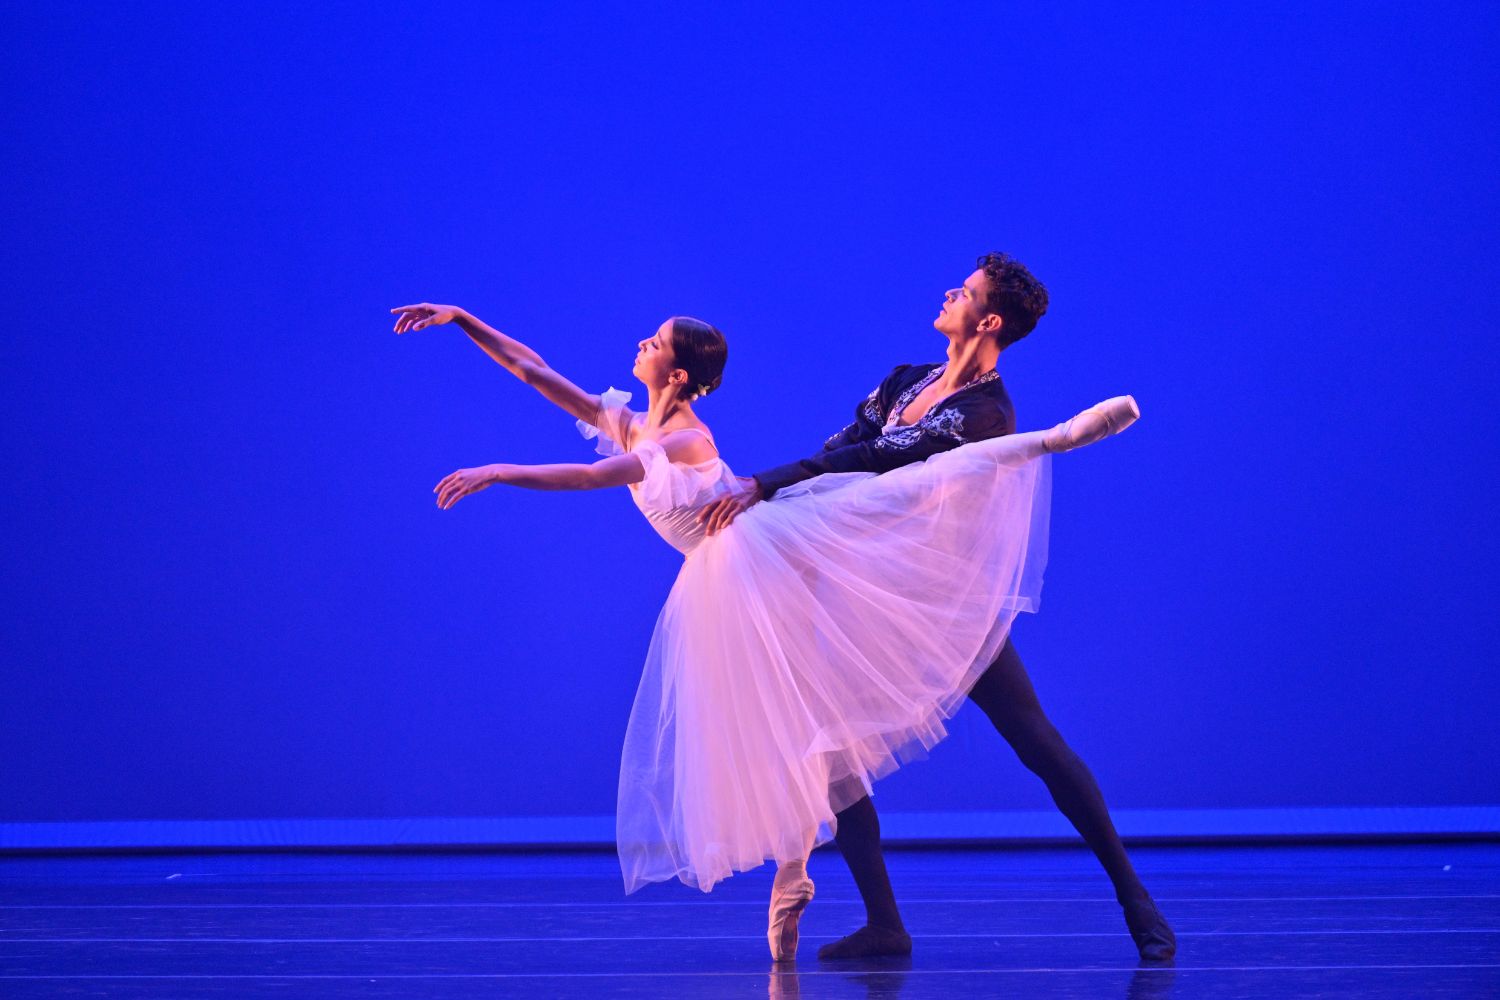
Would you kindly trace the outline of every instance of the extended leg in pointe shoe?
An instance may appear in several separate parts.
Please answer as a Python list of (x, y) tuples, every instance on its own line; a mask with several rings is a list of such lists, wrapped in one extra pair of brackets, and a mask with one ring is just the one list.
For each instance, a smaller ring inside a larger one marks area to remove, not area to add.
[(773, 960), (778, 962), (794, 960), (797, 952), (800, 916), (814, 896), (814, 882), (805, 874), (805, 863), (801, 861), (783, 863), (779, 868), (773, 885), (768, 915), (768, 941)]
[(1126, 395), (1111, 398), (1085, 410), (1046, 433), (1043, 444), (1046, 451), (1056, 453), (1075, 449), (1095, 442), (1109, 435), (1118, 433), (1140, 418), (1140, 410), (1133, 397)]

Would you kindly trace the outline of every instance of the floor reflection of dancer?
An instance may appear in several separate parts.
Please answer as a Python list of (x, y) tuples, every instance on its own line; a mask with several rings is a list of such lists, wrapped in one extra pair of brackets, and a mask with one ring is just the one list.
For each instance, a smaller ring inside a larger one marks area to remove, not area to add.
[[(760, 501), (814, 476), (851, 471), (887, 472), (971, 442), (1014, 432), (1013, 408), (995, 368), (1002, 350), (1029, 334), (1049, 304), (1045, 289), (1023, 265), (1003, 254), (987, 254), (961, 286), (948, 292), (934, 327), (949, 339), (946, 363), (898, 366), (857, 408), (854, 422), (827, 440), (820, 454), (740, 480), (745, 488), (710, 505), (699, 515), (712, 535)], [(978, 678), (969, 694), (1027, 767), (1043, 780), (1057, 805), (1083, 837), (1111, 879), (1129, 931), (1143, 961), (1162, 961), (1175, 955), (1175, 936), (1134, 870), (1089, 768), (1066, 743), (1044, 712), (1014, 646), (1007, 640), (992, 664)], [(836, 841), (853, 874), (867, 909), (867, 925), (819, 950), (821, 959), (909, 953), (912, 942), (903, 925), (881, 852), (878, 816), (867, 796), (838, 812)]]
[(1048, 455), (1095, 441), (1133, 421), (1138, 413), (1128, 396), (1109, 400), (1050, 430), (990, 438), (882, 476), (862, 472), (813, 478), (740, 516), (733, 529), (709, 535), (699, 515), (713, 502), (743, 492), (690, 404), (719, 385), (728, 347), (716, 329), (695, 319), (675, 317), (639, 343), (634, 372), (649, 390), (646, 411), (631, 412), (625, 392), (586, 393), (552, 370), (535, 352), (450, 305), (398, 306), (397, 333), (455, 321), (493, 358), (568, 412), (607, 458), (589, 465), (491, 465), (455, 471), (434, 487), (443, 510), (469, 494), (498, 483), (538, 489), (588, 489), (627, 484), (640, 511), (686, 557), (653, 634), (622, 753), (616, 836), (627, 890), (674, 877), (707, 891), (719, 880), (773, 858), (779, 863), (767, 924), (773, 958), (791, 958), (796, 952), (798, 918), (813, 894), (804, 861), (840, 811), (864, 799), (873, 780), (891, 771), (905, 752), (934, 745), (974, 681), (1001, 649), (1017, 612), (1035, 609), (1045, 551)]

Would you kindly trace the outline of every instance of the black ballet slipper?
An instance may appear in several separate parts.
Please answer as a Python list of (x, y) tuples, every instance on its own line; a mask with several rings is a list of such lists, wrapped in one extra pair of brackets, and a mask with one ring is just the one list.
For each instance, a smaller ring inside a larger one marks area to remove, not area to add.
[(895, 930), (870, 925), (866, 925), (849, 935), (821, 947), (817, 954), (818, 960), (831, 960), (852, 959), (882, 956), (910, 955), (912, 948), (911, 937), (903, 930)]
[(1173, 960), (1176, 950), (1175, 934), (1150, 897), (1145, 897), (1122, 903), (1127, 926), (1143, 962), (1167, 962)]

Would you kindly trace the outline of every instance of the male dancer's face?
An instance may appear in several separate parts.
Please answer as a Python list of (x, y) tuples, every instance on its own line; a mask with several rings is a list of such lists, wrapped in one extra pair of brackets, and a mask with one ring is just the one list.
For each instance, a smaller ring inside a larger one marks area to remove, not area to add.
[(998, 331), (1002, 321), (999, 316), (989, 311), (987, 304), (990, 282), (983, 270), (975, 269), (958, 288), (951, 289), (945, 293), (945, 303), (933, 324), (936, 329), (952, 339), (964, 340), (973, 338), (981, 332)]

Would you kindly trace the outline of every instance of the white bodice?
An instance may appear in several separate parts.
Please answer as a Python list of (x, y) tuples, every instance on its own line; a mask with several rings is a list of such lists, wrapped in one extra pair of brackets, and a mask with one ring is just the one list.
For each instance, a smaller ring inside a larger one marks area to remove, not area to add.
[[(639, 457), (645, 469), (645, 479), (629, 486), (634, 502), (661, 537), (685, 555), (690, 554), (704, 539), (706, 533), (696, 517), (704, 507), (724, 496), (743, 492), (743, 488), (727, 464), (719, 457), (695, 464), (672, 461), (658, 442), (640, 437), (627, 451)], [(606, 456), (625, 454), (627, 450), (621, 443), (628, 435), (629, 411), (624, 407), (632, 394), (610, 387), (601, 397), (600, 423), (597, 427), (579, 419), (576, 424), (585, 438), (598, 438), (595, 451)]]
[[(646, 466), (647, 480), (629, 486), (637, 506), (662, 538), (685, 555), (691, 553), (705, 537), (704, 526), (698, 522), (698, 513), (708, 504), (724, 496), (741, 492), (742, 488), (727, 465), (717, 458), (698, 466), (672, 462), (663, 454), (656, 458), (649, 457), (639, 446), (632, 451), (641, 457)], [(664, 502), (668, 493), (675, 492), (672, 487), (658, 488), (649, 482), (653, 476), (683, 481), (690, 486), (681, 502)], [(660, 453), (662, 448), (654, 442), (644, 442)]]

